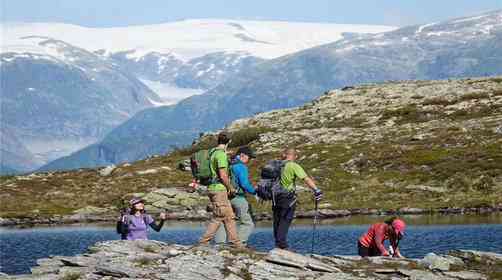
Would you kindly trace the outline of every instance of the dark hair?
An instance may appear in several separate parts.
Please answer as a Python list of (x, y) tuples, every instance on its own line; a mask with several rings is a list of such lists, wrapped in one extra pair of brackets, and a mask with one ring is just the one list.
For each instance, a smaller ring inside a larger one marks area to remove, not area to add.
[(217, 140), (218, 145), (222, 144), (226, 144), (230, 142), (230, 135), (229, 137), (228, 133), (224, 132), (220, 132), (218, 135)]
[(392, 223), (399, 217), (393, 216), (383, 222), (386, 224), (391, 225), (392, 225)]
[(139, 211), (142, 213), (140, 214), (145, 214), (145, 209), (140, 210), (136, 209), (134, 206), (130, 208), (129, 214), (131, 215), (135, 215), (136, 212)]

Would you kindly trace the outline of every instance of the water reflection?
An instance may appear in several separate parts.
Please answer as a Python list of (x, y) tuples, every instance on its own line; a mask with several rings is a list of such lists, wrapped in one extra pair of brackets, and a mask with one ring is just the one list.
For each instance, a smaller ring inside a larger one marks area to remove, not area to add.
[[(502, 253), (502, 214), (492, 214), (490, 215), (415, 216), (403, 216), (409, 225), (406, 236), (400, 246), (404, 255), (408, 257), (421, 257), (429, 252), (444, 253), (453, 249), (474, 249)], [(27, 229), (0, 229), (0, 249), (1, 271), (11, 274), (29, 272), (29, 267), (34, 266), (37, 259), (53, 255), (73, 255), (82, 253), (91, 245), (99, 241), (119, 239), (112, 225), (76, 225), (60, 227), (39, 227)], [(338, 254), (343, 255), (356, 255), (356, 242), (359, 236), (367, 230), (369, 224), (384, 220), (388, 217), (378, 216), (360, 216), (321, 221), (315, 236), (315, 253), (326, 255)], [(169, 221), (160, 233), (150, 232), (149, 238), (162, 241), (187, 245), (196, 243), (204, 230), (205, 223), (199, 222), (175, 222)], [(288, 239), (293, 250), (302, 253), (310, 253), (312, 238), (312, 220), (295, 220)], [(251, 246), (261, 251), (266, 251), (273, 248), (272, 231), (270, 227), (270, 222), (259, 222), (255, 231), (251, 236), (249, 242)]]

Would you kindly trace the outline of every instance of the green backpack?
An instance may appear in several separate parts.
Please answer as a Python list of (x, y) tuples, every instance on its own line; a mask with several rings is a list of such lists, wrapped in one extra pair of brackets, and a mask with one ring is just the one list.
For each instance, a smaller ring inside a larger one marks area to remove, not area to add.
[[(193, 177), (201, 184), (207, 186), (213, 183), (218, 178), (213, 178), (211, 172), (211, 161), (210, 159), (212, 155), (217, 149), (211, 149), (209, 150), (201, 150), (196, 152), (191, 156), (190, 160), (190, 164)], [(229, 176), (231, 184), (231, 192), (235, 195), (236, 190), (239, 190), (238, 184), (237, 184), (233, 174), (231, 166), (233, 163), (229, 161)]]
[(206, 186), (211, 184), (214, 180), (211, 173), (211, 161), (210, 159), (212, 155), (217, 149), (210, 149), (208, 150), (201, 150), (196, 152), (191, 156), (190, 160), (190, 164), (193, 177), (201, 184)]

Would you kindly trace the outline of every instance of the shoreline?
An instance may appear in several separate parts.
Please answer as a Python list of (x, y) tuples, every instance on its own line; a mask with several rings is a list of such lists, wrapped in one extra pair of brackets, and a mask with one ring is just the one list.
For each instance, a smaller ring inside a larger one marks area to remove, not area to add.
[[(502, 205), (496, 207), (446, 208), (431, 209), (405, 208), (397, 210), (361, 209), (344, 209), (340, 210), (326, 209), (320, 209), (317, 217), (321, 220), (326, 220), (353, 217), (386, 216), (400, 215), (417, 216), (422, 216), (469, 215), (478, 215), (502, 213)], [(0, 228), (31, 228), (39, 226), (85, 225), (90, 224), (114, 226), (116, 219), (116, 215), (107, 214), (103, 215), (56, 215), (52, 217), (42, 218), (4, 218), (0, 217)], [(209, 220), (209, 214), (200, 215), (199, 213), (170, 213), (167, 220), (171, 222), (204, 222)], [(296, 211), (295, 220), (302, 220), (313, 219), (315, 216), (315, 210), (308, 211)], [(257, 213), (254, 220), (258, 222), (265, 221), (271, 221), (272, 217), (271, 213)]]
[(261, 252), (250, 249), (233, 248), (229, 246), (190, 246), (174, 244), (151, 240), (126, 241), (122, 240), (96, 242), (88, 248), (86, 253), (69, 256), (57, 255), (39, 259), (36, 265), (30, 268), (30, 274), (9, 274), (0, 273), (0, 277), (11, 279), (132, 279), (255, 279), (263, 280), (296, 279), (352, 279), (356, 280), (373, 279), (433, 279), (442, 280), (465, 279), (494, 280), (499, 278), (501, 272), (502, 254), (490, 252), (466, 250), (452, 250), (445, 254), (427, 253), (422, 259), (379, 257), (362, 258), (354, 255), (336, 255), (328, 256), (313, 254), (303, 254), (275, 248), (267, 252)]

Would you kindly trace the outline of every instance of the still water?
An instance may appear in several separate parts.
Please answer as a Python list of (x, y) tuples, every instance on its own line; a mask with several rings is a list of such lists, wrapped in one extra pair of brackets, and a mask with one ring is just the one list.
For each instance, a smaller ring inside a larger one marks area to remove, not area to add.
[[(429, 252), (444, 253), (454, 249), (472, 249), (502, 253), (502, 213), (482, 216), (404, 216), (408, 226), (405, 238), (400, 244), (401, 252), (407, 257), (422, 257)], [(112, 226), (86, 225), (51, 227), (39, 227), (27, 229), (0, 228), (0, 270), (5, 273), (12, 274), (29, 273), (29, 268), (35, 265), (37, 259), (47, 257), (51, 255), (73, 255), (83, 253), (91, 245), (99, 241), (119, 239)], [(357, 255), (356, 243), (359, 236), (365, 232), (371, 223), (383, 221), (386, 217), (366, 216), (321, 221), (318, 225), (314, 237), (314, 252), (323, 255)], [(204, 223), (194, 222), (167, 222), (160, 233), (152, 231), (148, 234), (151, 239), (187, 245), (196, 243), (204, 230)], [(296, 220), (291, 228), (288, 240), (291, 248), (295, 251), (301, 253), (310, 253), (313, 235), (311, 220)], [(271, 227), (269, 222), (258, 223), (256, 230), (250, 238), (249, 245), (260, 251), (268, 251), (274, 247)]]

